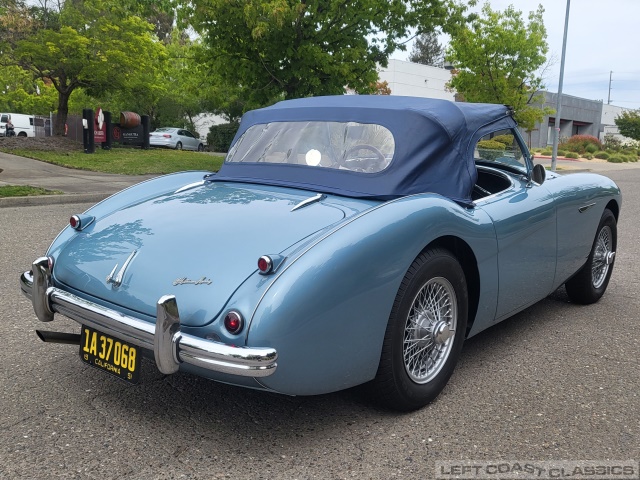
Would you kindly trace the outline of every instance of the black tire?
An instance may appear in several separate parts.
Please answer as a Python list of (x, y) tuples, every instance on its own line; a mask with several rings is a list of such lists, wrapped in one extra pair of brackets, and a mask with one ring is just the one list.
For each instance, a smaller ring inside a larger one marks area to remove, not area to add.
[(177, 142), (175, 149), (178, 150), (182, 150), (183, 147), (181, 142), (179, 142), (181, 141)]
[(591, 251), (585, 264), (565, 285), (568, 296), (572, 302), (582, 304), (591, 304), (597, 302), (606, 291), (613, 269), (617, 244), (617, 224), (614, 214), (606, 208), (598, 226)]
[(24, 132), (20, 132), (16, 135), (19, 137), (27, 137), (27, 134)]
[(199, 152), (200, 152), (204, 151), (204, 147), (203, 144), (199, 144), (197, 150)]
[[(413, 263), (406, 274), (396, 296), (385, 334), (379, 367), (375, 378), (369, 385), (371, 391), (382, 405), (393, 410), (409, 411), (421, 408), (436, 398), (446, 385), (455, 368), (466, 335), (468, 300), (466, 281), (463, 270), (455, 257), (447, 250), (436, 248), (423, 252)], [(427, 294), (435, 296), (446, 303), (436, 310), (425, 304), (427, 300)], [(429, 371), (429, 361), (433, 362)], [(449, 327), (456, 331), (451, 332)]]

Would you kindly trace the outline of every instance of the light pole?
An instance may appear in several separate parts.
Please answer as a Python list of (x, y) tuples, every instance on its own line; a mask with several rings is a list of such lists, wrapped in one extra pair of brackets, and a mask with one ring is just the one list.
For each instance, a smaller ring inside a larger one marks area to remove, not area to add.
[(555, 131), (552, 154), (551, 169), (552, 171), (556, 171), (557, 157), (557, 153), (560, 134), (561, 117), (562, 95), (564, 71), (567, 38), (570, 7), (570, 0), (567, 0), (567, 2), (562, 50), (558, 91), (555, 124)]

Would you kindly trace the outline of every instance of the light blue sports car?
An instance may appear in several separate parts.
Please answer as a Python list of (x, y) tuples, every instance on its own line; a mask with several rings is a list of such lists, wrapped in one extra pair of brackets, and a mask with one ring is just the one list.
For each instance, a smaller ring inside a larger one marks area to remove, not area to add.
[(141, 356), (151, 358), (164, 375), (184, 371), (226, 383), (291, 395), (316, 395), (365, 384), (380, 402), (397, 410), (421, 408), (438, 395), (451, 377), (465, 339), (536, 303), (564, 284), (572, 302), (595, 303), (604, 293), (612, 273), (616, 249), (616, 226), (621, 206), (621, 192), (609, 178), (593, 174), (558, 175), (533, 164), (508, 107), (417, 98), (380, 96), (338, 96), (290, 100), (246, 114), (220, 172), (187, 172), (159, 177), (129, 188), (73, 217), (45, 254), (21, 278), (21, 289), (31, 299), (38, 320), (50, 323), (58, 313), (80, 323), (80, 334), (38, 331), (42, 340), (79, 345), (80, 360), (131, 383), (139, 381)]

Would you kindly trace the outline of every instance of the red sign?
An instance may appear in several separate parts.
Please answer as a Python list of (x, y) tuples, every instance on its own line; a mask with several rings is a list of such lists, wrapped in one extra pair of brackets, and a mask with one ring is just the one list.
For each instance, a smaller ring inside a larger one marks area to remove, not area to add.
[(94, 125), (94, 139), (95, 143), (102, 143), (106, 142), (106, 124), (104, 121), (104, 115), (102, 110), (99, 106), (95, 114)]

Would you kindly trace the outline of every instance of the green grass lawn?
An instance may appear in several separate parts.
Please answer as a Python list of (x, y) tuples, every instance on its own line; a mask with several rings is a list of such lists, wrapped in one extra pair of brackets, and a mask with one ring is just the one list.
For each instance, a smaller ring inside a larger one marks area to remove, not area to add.
[(115, 148), (111, 150), (96, 149), (95, 154), (87, 154), (82, 151), (72, 151), (68, 152), (21, 149), (2, 149), (8, 153), (30, 158), (66, 167), (99, 172), (131, 175), (146, 174), (164, 174), (188, 170), (199, 170), (218, 171), (224, 159), (223, 154), (210, 154), (186, 151), (155, 149), (145, 150), (137, 149)]
[(7, 186), (0, 186), (0, 198), (13, 197), (29, 196), (62, 194), (63, 192), (56, 190), (49, 190), (38, 187), (24, 186), (18, 186), (11, 185)]

